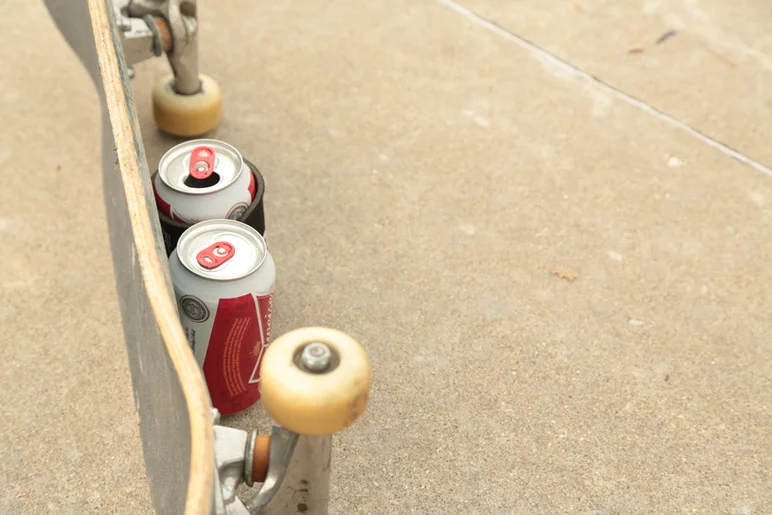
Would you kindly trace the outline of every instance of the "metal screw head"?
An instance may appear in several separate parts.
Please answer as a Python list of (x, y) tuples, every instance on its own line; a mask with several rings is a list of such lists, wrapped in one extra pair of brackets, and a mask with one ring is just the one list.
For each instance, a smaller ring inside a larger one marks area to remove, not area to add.
[(315, 342), (306, 346), (302, 352), (300, 359), (301, 364), (309, 371), (318, 373), (324, 371), (330, 366), (330, 362), (332, 357), (332, 353), (329, 347), (323, 343)]

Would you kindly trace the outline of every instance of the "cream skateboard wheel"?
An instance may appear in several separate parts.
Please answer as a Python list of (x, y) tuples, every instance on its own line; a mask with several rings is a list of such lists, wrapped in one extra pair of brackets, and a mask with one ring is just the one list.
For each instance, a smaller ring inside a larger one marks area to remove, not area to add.
[(214, 129), (221, 119), (222, 103), (222, 96), (220, 88), (212, 78), (205, 75), (200, 75), (201, 83), (200, 92), (190, 95), (177, 94), (172, 87), (174, 76), (170, 74), (157, 82), (152, 91), (153, 112), (155, 123), (161, 131), (180, 137), (193, 137), (202, 135)]
[(281, 426), (297, 433), (309, 435), (326, 435), (339, 431), (351, 425), (366, 409), (370, 387), (371, 375), (370, 363), (365, 351), (357, 341), (343, 333), (329, 328), (310, 327), (295, 330), (283, 335), (270, 344), (263, 357), (260, 384), (263, 404), (268, 414)]

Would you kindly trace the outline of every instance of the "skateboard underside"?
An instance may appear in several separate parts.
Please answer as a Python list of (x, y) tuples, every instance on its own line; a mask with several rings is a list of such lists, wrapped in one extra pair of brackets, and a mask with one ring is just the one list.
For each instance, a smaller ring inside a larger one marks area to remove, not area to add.
[(102, 105), (102, 135), (103, 184), (115, 274), (145, 461), (154, 506), (157, 513), (209, 513), (211, 509), (214, 474), (213, 438), (205, 384), (192, 356), (187, 350), (175, 313), (170, 281), (164, 264), (165, 256), (159, 223), (153, 202), (146, 157), (134, 110), (125, 62), (119, 51), (110, 0), (44, 0), (57, 25), (90, 74), (99, 93)]

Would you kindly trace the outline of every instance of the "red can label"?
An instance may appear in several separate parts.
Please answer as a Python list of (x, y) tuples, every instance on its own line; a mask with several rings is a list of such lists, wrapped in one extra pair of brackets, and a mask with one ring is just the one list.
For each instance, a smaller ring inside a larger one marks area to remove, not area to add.
[[(217, 305), (203, 365), (203, 371), (213, 405), (224, 415), (231, 414), (247, 408), (259, 400), (260, 363), (264, 352), (271, 340), (271, 333), (273, 302), (273, 293), (261, 296), (245, 295), (237, 298), (221, 299)], [(195, 351), (196, 336), (186, 331)]]

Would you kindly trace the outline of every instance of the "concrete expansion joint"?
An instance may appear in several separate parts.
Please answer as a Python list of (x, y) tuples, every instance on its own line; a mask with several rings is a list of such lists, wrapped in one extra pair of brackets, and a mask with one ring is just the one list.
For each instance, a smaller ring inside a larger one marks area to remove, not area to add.
[(703, 143), (740, 162), (751, 167), (764, 174), (772, 176), (772, 169), (735, 149), (709, 136), (688, 124), (679, 120), (644, 101), (637, 98), (607, 83), (553, 54), (530, 41), (504, 28), (492, 21), (467, 8), (453, 0), (436, 0), (440, 3), (465, 17), (472, 22), (506, 39), (515, 43), (529, 52), (544, 63), (574, 78), (590, 84), (601, 91), (687, 133)]

